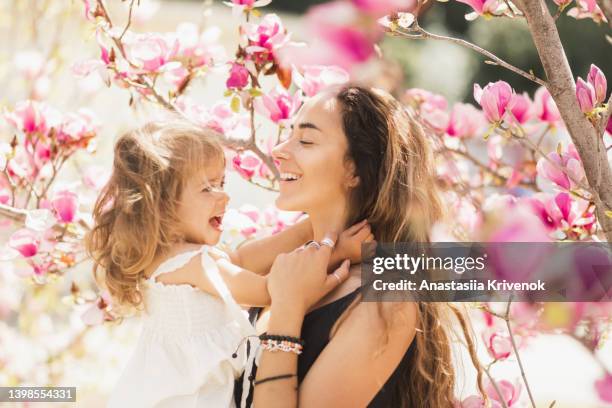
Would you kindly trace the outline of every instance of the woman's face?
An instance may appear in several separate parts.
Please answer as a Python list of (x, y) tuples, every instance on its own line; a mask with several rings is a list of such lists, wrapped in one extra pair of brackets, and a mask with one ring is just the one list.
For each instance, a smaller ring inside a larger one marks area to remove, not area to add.
[(304, 104), (297, 115), (290, 137), (273, 149), (273, 157), (280, 162), (279, 170), (281, 174), (280, 193), (276, 201), (278, 208), (290, 211), (302, 211), (312, 214), (324, 210), (332, 203), (346, 205), (348, 189), (354, 185), (349, 169), (345, 161), (345, 154), (348, 148), (347, 139), (343, 131), (340, 106), (333, 94), (323, 93)]

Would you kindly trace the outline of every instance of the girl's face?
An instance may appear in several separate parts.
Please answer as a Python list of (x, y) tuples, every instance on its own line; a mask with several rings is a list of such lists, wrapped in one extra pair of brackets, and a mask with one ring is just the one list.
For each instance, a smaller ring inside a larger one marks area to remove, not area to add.
[(280, 162), (279, 170), (281, 174), (280, 193), (276, 201), (278, 208), (290, 211), (303, 211), (311, 214), (323, 211), (332, 203), (346, 205), (348, 190), (356, 184), (356, 179), (352, 174), (352, 168), (345, 163), (345, 156), (348, 146), (347, 138), (344, 134), (339, 104), (333, 94), (323, 93), (305, 103), (297, 115), (290, 137), (273, 149), (273, 157)]
[(222, 220), (229, 198), (223, 190), (225, 179), (225, 170), (223, 163), (219, 162), (207, 167), (188, 179), (179, 202), (178, 213), (181, 228), (186, 240), (191, 243), (214, 245), (218, 243), (222, 232)]

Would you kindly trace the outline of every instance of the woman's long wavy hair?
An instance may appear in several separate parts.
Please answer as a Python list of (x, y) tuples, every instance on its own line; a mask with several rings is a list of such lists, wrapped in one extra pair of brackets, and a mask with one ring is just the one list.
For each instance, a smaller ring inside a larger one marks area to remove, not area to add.
[[(345, 159), (354, 163), (355, 175), (359, 177), (359, 184), (350, 192), (348, 226), (367, 218), (378, 242), (393, 243), (403, 242), (428, 243), (432, 225), (443, 218), (444, 211), (437, 185), (432, 148), (422, 128), (413, 115), (387, 92), (355, 86), (347, 86), (340, 89), (336, 97), (340, 104), (344, 132), (348, 140), (348, 149)], [(395, 394), (396, 406), (403, 408), (431, 408), (452, 407), (454, 400), (455, 376), (451, 351), (452, 315), (457, 319), (472, 361), (477, 371), (478, 388), (483, 396), (482, 381), (482, 370), (477, 358), (470, 325), (464, 313), (449, 303), (417, 302), (417, 327), (415, 352), (410, 360), (400, 364), (401, 376)], [(393, 316), (384, 312), (379, 302), (379, 310), (387, 326)], [(358, 298), (336, 324), (333, 333), (357, 303)]]
[(99, 284), (108, 290), (119, 310), (127, 311), (140, 308), (143, 299), (139, 284), (144, 276), (144, 270), (159, 255), (165, 252), (170, 246), (183, 238), (178, 228), (177, 208), (186, 181), (196, 172), (217, 161), (223, 164), (223, 149), (213, 134), (184, 120), (173, 119), (165, 122), (154, 122), (120, 136), (114, 146), (113, 170), (110, 179), (99, 195), (93, 211), (94, 226), (85, 239), (87, 251), (94, 261), (94, 275)]

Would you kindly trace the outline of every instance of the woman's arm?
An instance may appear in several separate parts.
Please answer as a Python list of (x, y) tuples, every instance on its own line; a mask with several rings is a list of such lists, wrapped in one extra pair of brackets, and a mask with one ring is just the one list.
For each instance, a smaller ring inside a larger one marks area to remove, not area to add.
[[(385, 325), (375, 302), (363, 302), (353, 309), (350, 315), (340, 326), (337, 332), (316, 360), (296, 392), (297, 379), (280, 380), (259, 385), (255, 388), (254, 407), (298, 407), (302, 408), (321, 407), (364, 407), (373, 399), (391, 375), (403, 357), (414, 337), (416, 324), (416, 306), (412, 303), (385, 306), (394, 308), (394, 321), (390, 326)], [(288, 304), (277, 304), (273, 301), (270, 316), (268, 333), (285, 333), (298, 338), (304, 314), (302, 310)], [(257, 379), (283, 374), (297, 372), (297, 356), (291, 353), (263, 352), (257, 374)]]
[(415, 303), (393, 304), (383, 305), (383, 314), (394, 318), (387, 326), (375, 302), (363, 302), (354, 308), (340, 326), (337, 332), (315, 361), (299, 388), (298, 406), (304, 408), (328, 406), (339, 407), (365, 407), (381, 389), (401, 361), (416, 333), (416, 307)]
[[(385, 304), (381, 316), (377, 302), (362, 302), (353, 309), (313, 365), (298, 390), (296, 378), (271, 381), (255, 386), (254, 407), (305, 407), (336, 406), (341, 407), (366, 406), (381, 388), (398, 365), (414, 337), (416, 330), (416, 307), (415, 303)], [(327, 276), (319, 255), (306, 250), (282, 256), (273, 265), (268, 282), (268, 286), (272, 301), (268, 333), (298, 337), (305, 312), (326, 292), (325, 284), (320, 280)], [(257, 374), (257, 380), (279, 375), (297, 373), (297, 356), (291, 353), (263, 351)], [(341, 267), (336, 272), (342, 278), (334, 281), (344, 280), (348, 275), (348, 270)], [(394, 316), (390, 321), (384, 320), (383, 316)]]

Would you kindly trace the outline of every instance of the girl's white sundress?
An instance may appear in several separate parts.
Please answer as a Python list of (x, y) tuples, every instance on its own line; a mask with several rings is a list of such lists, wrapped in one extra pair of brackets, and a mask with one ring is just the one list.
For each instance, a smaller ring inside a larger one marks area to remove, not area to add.
[[(163, 262), (145, 283), (144, 294), (146, 312), (143, 319), (143, 330), (133, 355), (110, 397), (108, 406), (115, 408), (178, 407), (183, 408), (202, 407), (219, 408), (234, 407), (233, 395), (234, 381), (242, 372), (245, 366), (245, 337), (255, 335), (254, 329), (232, 297), (221, 277), (215, 262), (208, 253), (209, 248), (204, 246), (197, 250), (180, 254)], [(189, 285), (167, 285), (156, 281), (157, 277), (186, 265), (193, 257), (201, 254), (203, 270), (221, 297), (215, 297)], [(237, 351), (237, 358), (231, 357)]]

